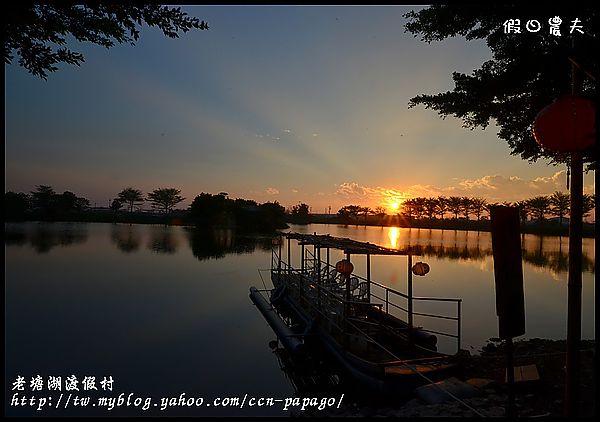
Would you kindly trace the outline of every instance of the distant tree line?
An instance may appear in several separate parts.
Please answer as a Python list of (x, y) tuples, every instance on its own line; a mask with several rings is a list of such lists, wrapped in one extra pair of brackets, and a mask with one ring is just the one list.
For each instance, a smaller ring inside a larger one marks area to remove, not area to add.
[[(564, 218), (568, 216), (570, 211), (570, 198), (568, 194), (557, 191), (553, 194), (546, 196), (537, 196), (529, 199), (516, 202), (490, 203), (484, 198), (459, 196), (419, 197), (408, 199), (402, 205), (402, 211), (398, 215), (404, 217), (408, 222), (417, 221), (461, 220), (471, 220), (480, 221), (488, 219), (490, 207), (494, 205), (505, 205), (518, 207), (522, 222), (532, 221), (541, 222), (552, 216), (560, 218), (558, 223), (562, 224)], [(374, 209), (357, 205), (348, 205), (339, 209), (337, 216), (343, 221), (349, 223), (359, 223), (366, 220), (370, 216), (377, 216), (382, 217), (387, 214), (381, 206)], [(590, 195), (584, 195), (583, 206), (584, 218), (595, 208), (595, 197)]]
[[(26, 220), (36, 220), (47, 221), (77, 219), (85, 213), (90, 213), (90, 202), (87, 198), (79, 197), (70, 191), (66, 191), (61, 194), (56, 193), (51, 186), (43, 185), (38, 185), (35, 190), (27, 194), (22, 192), (16, 193), (11, 191), (5, 193), (5, 220), (11, 221)], [(164, 188), (156, 189), (148, 194), (146, 200), (140, 190), (129, 187), (122, 190), (111, 203), (110, 208), (116, 213), (125, 205), (130, 214), (145, 201), (151, 202), (153, 208), (158, 210), (165, 215), (173, 211), (174, 206), (185, 199), (179, 195), (180, 190), (172, 188)]]
[(202, 193), (194, 198), (186, 218), (187, 222), (199, 226), (229, 227), (244, 231), (269, 231), (288, 227), (285, 223), (285, 208), (276, 201), (263, 203), (260, 204), (253, 200), (228, 198), (228, 193), (222, 192), (215, 195), (208, 193)]
[(152, 208), (161, 212), (166, 215), (173, 211), (174, 206), (186, 199), (180, 196), (181, 191), (174, 188), (159, 188), (147, 194), (147, 198), (145, 199), (141, 190), (131, 187), (127, 187), (120, 192), (115, 199), (112, 200), (110, 208), (115, 212), (120, 210), (125, 205), (129, 213), (133, 213), (134, 207), (138, 207), (146, 201), (150, 202), (152, 204)]
[(72, 192), (66, 191), (61, 194), (56, 193), (51, 186), (44, 185), (39, 185), (36, 190), (27, 194), (25, 193), (5, 192), (5, 220), (9, 221), (30, 219), (46, 221), (46, 220), (67, 219), (75, 217), (90, 207), (90, 201), (84, 197), (79, 197)]
[[(130, 187), (123, 188), (110, 203), (111, 215), (90, 209), (90, 201), (69, 191), (58, 194), (50, 186), (38, 185), (36, 190), (28, 193), (5, 192), (5, 221), (35, 220), (46, 221), (60, 220), (89, 221), (115, 221), (148, 223), (173, 222), (192, 225), (225, 227), (261, 231), (286, 227), (285, 221), (300, 224), (320, 222), (311, 215), (309, 205), (303, 202), (293, 206), (287, 210), (276, 201), (260, 204), (253, 200), (228, 198), (228, 194), (222, 191), (218, 194), (202, 193), (195, 198), (188, 210), (174, 210), (175, 206), (184, 200), (177, 188), (158, 188), (144, 196), (141, 190)], [(496, 204), (479, 197), (440, 196), (436, 197), (417, 197), (406, 200), (402, 205), (401, 212), (391, 216), (380, 206), (373, 209), (357, 205), (347, 205), (339, 209), (334, 222), (345, 224), (399, 224), (403, 226), (442, 228), (487, 229), (490, 207)], [(558, 191), (551, 195), (535, 197), (514, 203), (506, 202), (501, 204), (518, 206), (522, 223), (542, 225), (550, 217), (558, 217), (559, 227), (569, 214), (570, 199), (568, 194)], [(595, 208), (595, 196), (584, 195), (583, 208), (584, 218)], [(142, 215), (140, 206), (147, 202), (151, 203), (153, 209), (162, 215), (162, 221), (151, 215)]]
[(293, 206), (286, 211), (287, 220), (295, 224), (308, 224), (311, 222), (310, 213), (310, 207), (305, 203), (300, 203)]
[[(288, 227), (285, 223), (285, 208), (277, 202), (268, 202), (260, 204), (253, 200), (228, 198), (228, 194), (224, 192), (214, 195), (207, 193), (202, 193), (195, 198), (188, 210), (174, 210), (175, 206), (184, 200), (179, 189), (173, 188), (158, 188), (144, 195), (142, 191), (131, 186), (123, 189), (111, 200), (109, 209), (90, 208), (90, 200), (78, 196), (68, 191), (58, 195), (50, 186), (38, 185), (34, 191), (27, 193), (5, 192), (5, 221), (23, 221), (28, 220), (51, 221), (88, 221), (146, 223), (169, 223), (234, 228), (243, 231), (269, 231)], [(141, 212), (141, 205), (149, 202), (156, 213), (152, 214)]]

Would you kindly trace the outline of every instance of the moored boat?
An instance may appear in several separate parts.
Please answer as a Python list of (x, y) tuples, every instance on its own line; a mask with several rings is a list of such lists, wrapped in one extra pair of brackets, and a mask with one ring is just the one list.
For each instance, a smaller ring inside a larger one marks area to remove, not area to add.
[[(418, 263), (413, 268), (412, 258), (419, 255), (419, 249), (394, 250), (369, 243), (326, 235), (286, 233), (281, 235), (287, 239), (287, 262), (282, 257), (283, 241), (274, 243), (270, 270), (273, 289), (259, 290), (252, 286), (250, 297), (263, 314), (284, 346), (297, 356), (306, 352), (304, 345), (313, 341), (319, 341), (348, 373), (368, 389), (385, 392), (407, 392), (424, 383), (441, 379), (456, 371), (455, 356), (437, 351), (437, 334), (455, 338), (460, 350), (460, 299), (413, 297), (412, 292), (412, 276), (426, 271), (426, 264)], [(372, 255), (394, 255), (406, 257), (408, 262), (408, 293), (403, 293), (371, 280), (371, 259)], [(448, 302), (456, 305), (456, 315), (439, 315), (414, 311), (415, 302)], [(453, 333), (430, 330), (414, 325), (415, 316), (448, 320), (457, 326)], [(355, 274), (352, 259), (362, 255), (366, 258), (366, 277)], [(295, 269), (291, 263), (291, 240), (296, 240), (301, 249), (299, 267)], [(342, 250), (346, 258), (333, 265), (329, 262), (331, 249)]]

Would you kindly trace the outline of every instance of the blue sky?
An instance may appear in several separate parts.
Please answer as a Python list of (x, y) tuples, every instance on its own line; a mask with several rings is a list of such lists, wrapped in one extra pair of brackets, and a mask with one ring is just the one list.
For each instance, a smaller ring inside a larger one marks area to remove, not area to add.
[[(81, 67), (63, 66), (44, 82), (15, 65), (5, 65), (6, 169), (6, 190), (31, 191), (39, 184), (49, 184), (59, 191), (70, 190), (104, 207), (123, 187), (132, 186), (147, 192), (159, 187), (181, 188), (186, 206), (199, 192), (228, 192), (230, 196), (266, 201), (277, 200), (286, 207), (306, 201), (316, 213), (354, 203), (372, 207), (410, 196), (465, 195), (512, 201), (565, 189), (565, 166), (549, 166), (545, 160), (532, 164), (512, 156), (506, 143), (496, 137), (497, 127), (469, 132), (455, 118), (440, 119), (435, 112), (419, 107), (408, 110), (408, 99), (422, 93), (435, 93), (452, 89), (452, 71), (470, 73), (491, 55), (483, 42), (466, 42), (462, 37), (428, 45), (405, 33), (403, 14), (412, 7), (188, 6), (183, 9), (209, 23), (210, 30), (182, 34), (179, 39), (168, 39), (157, 29), (143, 29), (137, 46), (119, 45), (109, 50), (90, 44), (74, 45), (87, 59)], [(593, 193), (594, 174), (585, 175), (586, 192)]]

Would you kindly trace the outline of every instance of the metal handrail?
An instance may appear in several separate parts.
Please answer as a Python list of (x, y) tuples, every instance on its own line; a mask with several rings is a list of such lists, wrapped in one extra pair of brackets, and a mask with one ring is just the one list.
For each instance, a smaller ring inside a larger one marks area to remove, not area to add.
[[(461, 319), (461, 305), (462, 299), (454, 298), (412, 297), (375, 281), (367, 279), (357, 274), (353, 274), (352, 276), (379, 288), (385, 292), (385, 299), (370, 290), (369, 297), (377, 299), (383, 303), (375, 303), (350, 300), (330, 290), (327, 286), (331, 279), (331, 273), (335, 270), (335, 266), (322, 261), (306, 247), (305, 251), (304, 270), (291, 268), (285, 261), (281, 260), (274, 247), (272, 251), (271, 271), (289, 274), (299, 274), (302, 280), (309, 280), (318, 290), (319, 295), (324, 292), (328, 299), (334, 298), (339, 304), (346, 305), (358, 304), (363, 305), (367, 303), (385, 309), (385, 314), (390, 315), (390, 306), (412, 316), (418, 316), (441, 320), (457, 321), (456, 334), (431, 330), (420, 328), (421, 330), (450, 337), (457, 338), (457, 347), (460, 351)], [(417, 302), (452, 302), (458, 306), (456, 316), (443, 315), (411, 311), (394, 302), (394, 297), (399, 297), (408, 301)], [(305, 265), (309, 262), (313, 265)], [(305, 289), (301, 285), (301, 290)]]

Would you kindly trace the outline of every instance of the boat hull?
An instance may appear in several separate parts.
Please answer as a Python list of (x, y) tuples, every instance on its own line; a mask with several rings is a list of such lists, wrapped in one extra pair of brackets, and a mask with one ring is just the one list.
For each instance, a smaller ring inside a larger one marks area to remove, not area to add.
[[(367, 389), (379, 393), (391, 393), (397, 395), (408, 395), (417, 387), (431, 381), (436, 381), (454, 373), (457, 366), (451, 362), (451, 357), (423, 348), (424, 355), (431, 362), (419, 363), (419, 359), (395, 360), (391, 358), (385, 360), (375, 361), (363, 358), (349, 350), (347, 346), (340, 343), (330, 332), (327, 326), (311, 316), (288, 294), (282, 294), (273, 304), (281, 313), (289, 316), (303, 326), (304, 332), (312, 338), (318, 339), (329, 353), (352, 378)], [(286, 281), (285, 277), (272, 272), (272, 280), (275, 287), (274, 292), (280, 292)], [(432, 339), (424, 335), (426, 345), (431, 346)], [(382, 315), (378, 316), (383, 319)]]

